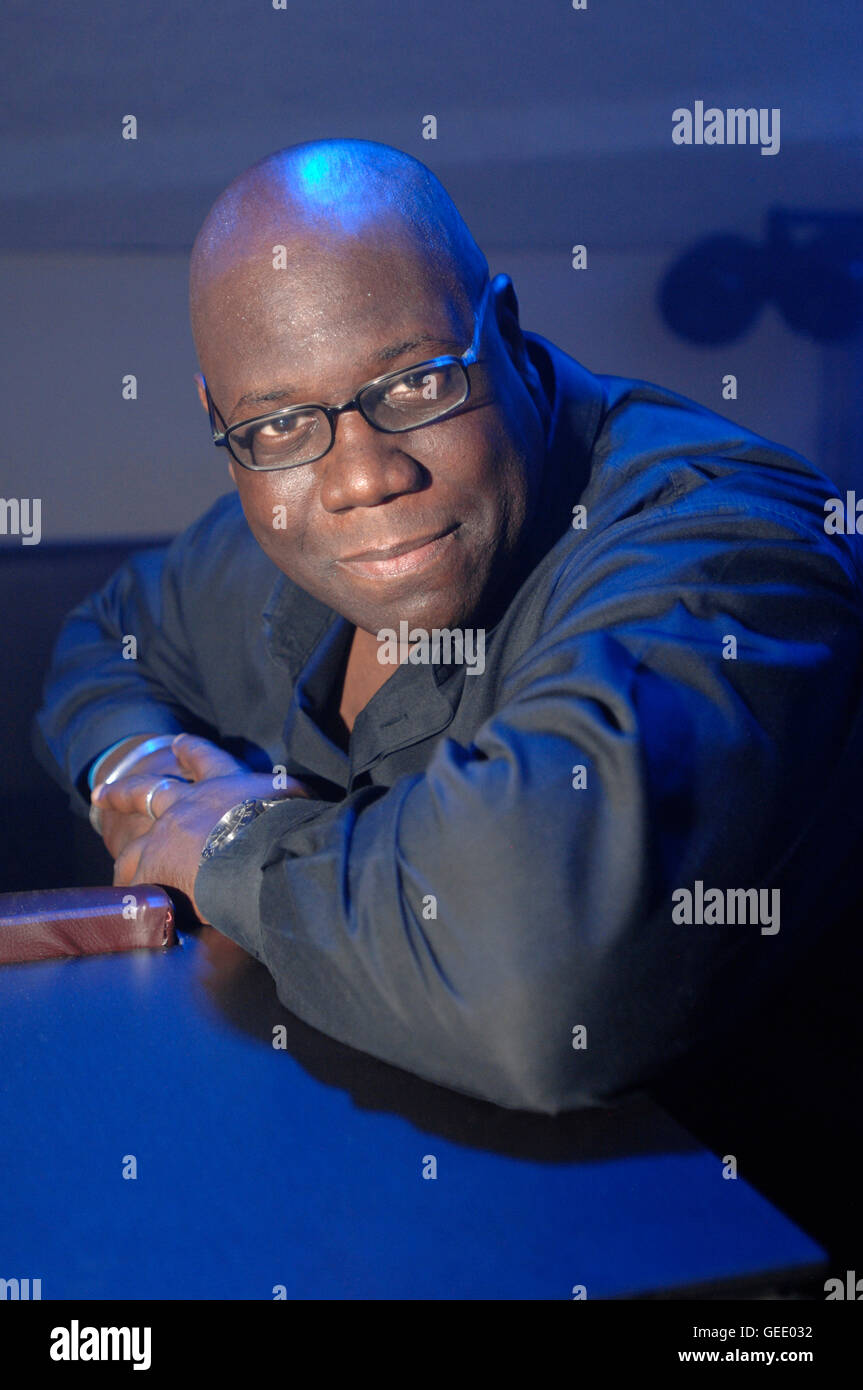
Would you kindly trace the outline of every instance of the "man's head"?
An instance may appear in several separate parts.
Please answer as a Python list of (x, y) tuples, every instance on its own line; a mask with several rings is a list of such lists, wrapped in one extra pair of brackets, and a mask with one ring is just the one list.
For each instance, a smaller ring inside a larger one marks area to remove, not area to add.
[[(295, 146), (266, 158), (236, 179), (211, 208), (192, 251), (190, 299), (193, 335), (220, 429), (306, 402), (339, 406), (375, 377), (446, 354), (461, 356), (473, 339), (475, 318), (488, 278), (488, 265), (441, 184), (419, 161), (389, 147), (365, 141), (333, 140)], [(479, 623), (510, 568), (534, 506), (545, 452), (547, 404), (519, 328), (516, 298), (507, 277), (497, 278), (490, 294), (476, 365), (469, 367), (470, 398), (450, 416), (404, 433), (380, 433), (354, 409), (338, 416), (332, 448), (317, 461), (277, 471), (253, 472), (231, 459), (230, 468), (248, 524), (262, 548), (288, 577), (370, 634), (404, 620), (428, 628)], [(409, 557), (395, 574), (348, 561), (356, 553), (443, 533), (446, 537), (422, 556)]]

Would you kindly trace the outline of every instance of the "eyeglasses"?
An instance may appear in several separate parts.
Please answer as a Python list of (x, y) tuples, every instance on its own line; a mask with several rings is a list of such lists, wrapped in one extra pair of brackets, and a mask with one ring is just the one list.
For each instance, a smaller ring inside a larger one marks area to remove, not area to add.
[(492, 285), (487, 283), (477, 312), (472, 343), (461, 357), (446, 355), (383, 375), (364, 384), (352, 399), (337, 407), (314, 403), (295, 406), (244, 421), (220, 431), (216, 426), (215, 415), (225, 425), (204, 382), (214, 445), (227, 447), (235, 461), (251, 471), (268, 471), (296, 467), (316, 461), (333, 447), (337, 416), (356, 409), (370, 426), (385, 433), (402, 433), (438, 421), (464, 404), (471, 394), (467, 367), (477, 362), (483, 323)]

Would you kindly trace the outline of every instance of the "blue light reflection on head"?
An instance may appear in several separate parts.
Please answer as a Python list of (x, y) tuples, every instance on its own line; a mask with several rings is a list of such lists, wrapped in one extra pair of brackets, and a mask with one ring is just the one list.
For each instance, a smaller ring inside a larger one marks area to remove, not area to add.
[[(387, 162), (385, 156), (379, 156), (378, 173), (384, 175), (383, 179), (370, 180), (368, 167), (351, 155), (350, 151), (326, 147), (293, 151), (278, 172), (290, 200), (300, 203), (311, 219), (322, 221), (346, 234), (357, 233), (381, 220), (382, 212), (399, 207), (399, 200), (395, 193), (396, 180), (386, 181), (386, 171), (380, 167)], [(398, 171), (398, 163), (393, 159), (393, 175)]]

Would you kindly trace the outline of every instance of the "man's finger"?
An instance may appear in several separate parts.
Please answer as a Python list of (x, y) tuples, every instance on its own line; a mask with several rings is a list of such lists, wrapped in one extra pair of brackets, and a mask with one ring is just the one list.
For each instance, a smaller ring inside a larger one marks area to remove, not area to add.
[(103, 815), (102, 832), (103, 843), (114, 861), (129, 842), (150, 833), (155, 823), (146, 817), (135, 815), (125, 815), (108, 811)]
[(183, 779), (165, 774), (144, 776), (131, 775), (120, 779), (115, 783), (103, 783), (93, 791), (92, 800), (100, 810), (110, 810), (118, 813), (144, 815), (156, 819), (165, 812), (188, 791), (191, 784)]
[(128, 842), (121, 851), (115, 860), (113, 871), (113, 886), (124, 886), (135, 883), (142, 854), (147, 841), (147, 834)]
[(187, 734), (179, 734), (171, 746), (173, 754), (187, 774), (196, 781), (225, 776), (248, 771), (242, 763), (224, 750), (219, 748), (207, 739)]

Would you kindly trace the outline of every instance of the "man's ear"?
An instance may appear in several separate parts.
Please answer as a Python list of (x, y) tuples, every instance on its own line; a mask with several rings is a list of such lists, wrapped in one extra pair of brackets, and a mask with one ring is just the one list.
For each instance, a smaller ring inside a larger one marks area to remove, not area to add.
[(493, 308), (502, 342), (514, 366), (523, 380), (544, 424), (548, 424), (549, 404), (536, 369), (527, 351), (527, 345), (520, 325), (518, 301), (512, 280), (506, 273), (495, 275), (492, 286)]

